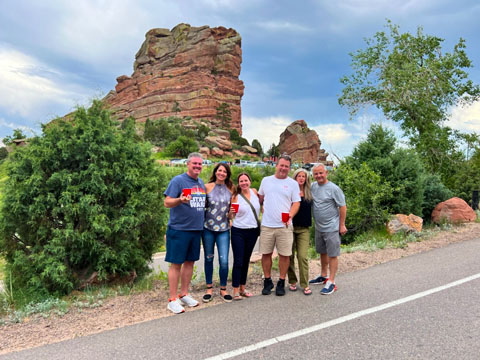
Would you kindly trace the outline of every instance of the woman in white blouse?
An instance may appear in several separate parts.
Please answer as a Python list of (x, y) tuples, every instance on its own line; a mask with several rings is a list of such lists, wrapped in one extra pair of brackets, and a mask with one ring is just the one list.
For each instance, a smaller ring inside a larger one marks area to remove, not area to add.
[[(250, 297), (253, 295), (247, 291), (245, 287), (248, 273), (250, 258), (260, 232), (259, 213), (260, 215), (260, 205), (256, 189), (250, 189), (251, 179), (247, 173), (242, 172), (238, 176), (237, 181), (238, 185), (232, 199), (232, 204), (238, 203), (238, 211), (235, 215), (231, 229), (231, 241), (234, 263), (233, 261), (232, 278), (233, 296), (234, 300), (240, 300), (244, 297)], [(233, 205), (230, 212), (234, 212)]]

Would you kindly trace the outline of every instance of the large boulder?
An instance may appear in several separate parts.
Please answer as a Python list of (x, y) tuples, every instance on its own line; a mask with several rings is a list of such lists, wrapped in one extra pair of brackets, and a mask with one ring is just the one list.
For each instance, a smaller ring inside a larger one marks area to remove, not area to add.
[(432, 221), (438, 224), (443, 222), (458, 223), (476, 221), (476, 213), (462, 198), (454, 197), (450, 199), (440, 203), (435, 207), (432, 213)]
[(398, 232), (405, 232), (409, 233), (411, 232), (418, 233), (422, 231), (423, 222), (422, 218), (413, 214), (408, 215), (400, 214), (396, 214), (387, 224), (387, 232), (392, 235)]
[(242, 133), (240, 102), (244, 92), (244, 84), (239, 78), (242, 60), (241, 37), (235, 30), (222, 27), (209, 28), (209, 26), (193, 27), (187, 24), (180, 24), (171, 29), (153, 29), (147, 32), (144, 41), (136, 55), (133, 74), (129, 76), (124, 75), (117, 77), (117, 86), (103, 99), (111, 108), (118, 120), (122, 120), (129, 116), (133, 116), (137, 122), (145, 122), (148, 117), (152, 120), (164, 117), (174, 116), (208, 120), (212, 129), (222, 127), (221, 120), (217, 118), (217, 107), (223, 103), (228, 104), (231, 115), (230, 128)]
[(206, 159), (208, 158), (208, 155), (210, 155), (210, 149), (207, 147), (200, 147), (199, 152)]
[(279, 150), (281, 154), (286, 153), (291, 156), (293, 162), (314, 163), (321, 161), (325, 163), (326, 158), (328, 155), (324, 150), (320, 148), (321, 143), (315, 130), (310, 130), (304, 120), (296, 120), (287, 127), (284, 132), (280, 135)]
[(223, 150), (231, 150), (232, 148), (232, 142), (229, 140), (225, 139), (221, 137), (207, 136), (204, 140), (206, 143), (214, 146), (219, 148)]
[(243, 145), (242, 147), (242, 151), (243, 150), (247, 152), (253, 154), (257, 154), (258, 150), (257, 149), (247, 145)]
[(215, 147), (211, 150), (210, 154), (215, 157), (220, 157), (224, 156), (224, 151), (218, 148), (219, 147)]

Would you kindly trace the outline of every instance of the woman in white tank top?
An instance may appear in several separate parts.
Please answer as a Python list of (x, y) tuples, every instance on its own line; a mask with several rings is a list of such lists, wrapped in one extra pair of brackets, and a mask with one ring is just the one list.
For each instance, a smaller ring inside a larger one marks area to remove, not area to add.
[[(244, 297), (252, 297), (251, 293), (247, 292), (245, 288), (250, 260), (250, 258), (260, 232), (259, 222), (260, 204), (256, 189), (250, 189), (251, 179), (247, 173), (239, 173), (237, 180), (238, 185), (232, 199), (232, 204), (238, 203), (238, 211), (235, 215), (231, 230), (231, 242), (234, 261), (233, 263), (232, 278), (233, 296), (234, 300), (240, 300)], [(233, 204), (230, 212), (234, 212)]]

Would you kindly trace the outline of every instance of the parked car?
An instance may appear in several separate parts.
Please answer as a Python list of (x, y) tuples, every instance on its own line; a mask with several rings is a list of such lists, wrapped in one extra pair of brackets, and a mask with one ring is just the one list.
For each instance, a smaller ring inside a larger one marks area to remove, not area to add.
[(250, 162), (246, 160), (236, 159), (234, 165), (236, 166), (243, 167), (248, 166), (248, 165)]
[(173, 165), (186, 165), (186, 164), (188, 160), (189, 159), (173, 159), (169, 162)]
[(265, 167), (266, 165), (265, 163), (261, 161), (256, 161), (258, 162), (254, 162), (247, 164), (247, 166), (254, 167)]
[(203, 161), (203, 165), (207, 165), (207, 166), (212, 164), (212, 161), (207, 159), (204, 159)]

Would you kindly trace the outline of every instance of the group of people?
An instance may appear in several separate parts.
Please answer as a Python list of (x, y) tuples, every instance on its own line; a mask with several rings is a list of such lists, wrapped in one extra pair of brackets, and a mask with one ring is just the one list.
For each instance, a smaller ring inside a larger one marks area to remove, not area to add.
[[(175, 313), (183, 313), (186, 307), (196, 307), (200, 303), (187, 294), (193, 272), (194, 262), (200, 259), (200, 243), (204, 244), (206, 291), (201, 301), (208, 302), (213, 298), (214, 249), (216, 244), (219, 260), (220, 296), (226, 303), (253, 296), (246, 288), (250, 258), (258, 238), (260, 237), (259, 250), (262, 255), (262, 265), (264, 276), (262, 295), (270, 295), (274, 288), (277, 296), (285, 295), (285, 281), (288, 273), (289, 291), (296, 291), (298, 282), (305, 295), (312, 295), (311, 284), (324, 284), (320, 294), (328, 295), (336, 290), (335, 279), (340, 251), (340, 236), (347, 232), (345, 225), (346, 207), (344, 194), (338, 186), (327, 180), (327, 169), (321, 164), (312, 169), (315, 181), (312, 185), (306, 169), (297, 169), (291, 179), (288, 175), (291, 168), (291, 158), (287, 155), (280, 156), (276, 165), (275, 174), (264, 178), (258, 191), (252, 188), (249, 173), (243, 172), (237, 176), (237, 186), (232, 183), (230, 166), (225, 163), (217, 163), (207, 185), (200, 178), (203, 159), (200, 153), (190, 153), (187, 162), (187, 172), (173, 178), (164, 193), (165, 197), (164, 205), (171, 210), (166, 235), (166, 261), (170, 263), (168, 278), (170, 291), (168, 309)], [(321, 274), (309, 282), (308, 253), (312, 212), (315, 225), (315, 240), (316, 250), (321, 256)], [(279, 278), (275, 287), (271, 277), (272, 257), (275, 247), (279, 257)], [(227, 292), (228, 264), (230, 244), (233, 252), (232, 282), (233, 294)], [(298, 279), (295, 270), (295, 253), (298, 262), (299, 274)]]

